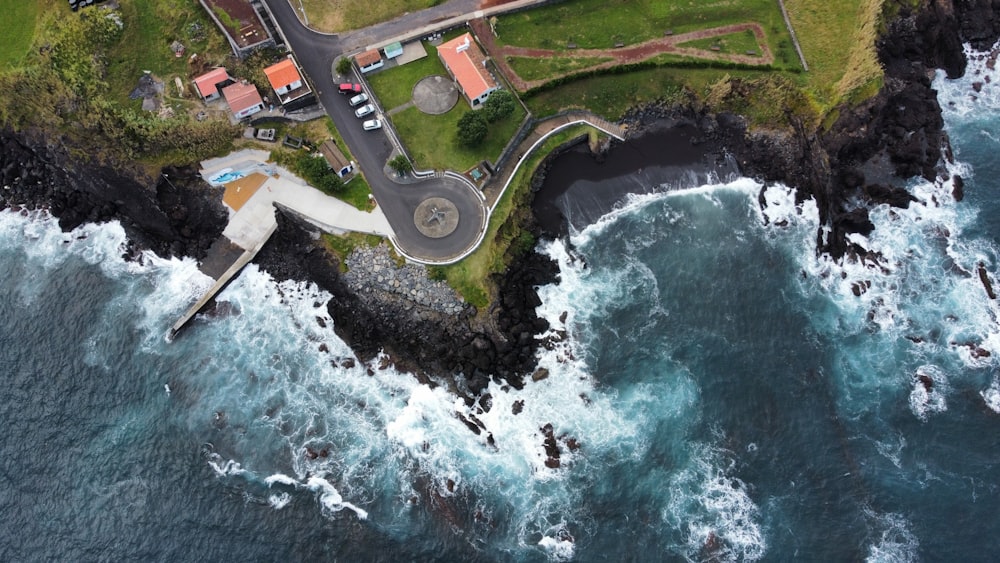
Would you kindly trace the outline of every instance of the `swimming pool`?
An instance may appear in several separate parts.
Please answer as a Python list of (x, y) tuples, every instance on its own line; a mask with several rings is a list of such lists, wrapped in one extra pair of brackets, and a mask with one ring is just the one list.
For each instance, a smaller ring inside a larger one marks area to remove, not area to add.
[(222, 170), (208, 180), (209, 182), (214, 185), (224, 184), (244, 177), (244, 174), (227, 168)]

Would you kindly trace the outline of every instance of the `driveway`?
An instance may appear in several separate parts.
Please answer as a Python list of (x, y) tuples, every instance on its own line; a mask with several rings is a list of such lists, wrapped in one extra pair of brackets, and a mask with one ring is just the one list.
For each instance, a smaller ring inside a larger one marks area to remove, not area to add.
[[(397, 184), (384, 174), (384, 165), (394, 149), (383, 131), (364, 131), (346, 97), (337, 93), (331, 71), (334, 59), (346, 49), (339, 36), (318, 33), (303, 27), (287, 0), (263, 0), (270, 10), (302, 68), (317, 90), (318, 98), (350, 149), (371, 187), (373, 194), (395, 233), (395, 242), (399, 250), (411, 257), (426, 262), (445, 262), (461, 256), (475, 245), (485, 224), (486, 209), (474, 187), (460, 180), (448, 177), (436, 177), (410, 184)], [(445, 198), (454, 204), (459, 214), (458, 225), (452, 233), (440, 238), (431, 238), (421, 233), (415, 224), (414, 214), (420, 202), (433, 197)], [(383, 114), (384, 108), (378, 107), (379, 114)]]

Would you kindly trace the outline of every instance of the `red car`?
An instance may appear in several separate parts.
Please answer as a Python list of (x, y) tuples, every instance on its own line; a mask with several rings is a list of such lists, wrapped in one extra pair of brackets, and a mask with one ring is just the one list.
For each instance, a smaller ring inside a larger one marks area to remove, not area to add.
[(362, 92), (362, 85), (355, 83), (340, 83), (338, 89), (339, 93), (345, 95), (349, 94), (353, 96)]

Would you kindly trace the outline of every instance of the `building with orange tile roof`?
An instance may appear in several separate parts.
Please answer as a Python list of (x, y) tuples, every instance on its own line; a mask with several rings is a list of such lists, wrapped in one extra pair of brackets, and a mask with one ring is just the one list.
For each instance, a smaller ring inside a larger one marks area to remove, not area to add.
[(219, 88), (220, 84), (230, 83), (234, 81), (228, 74), (227, 70), (223, 67), (216, 67), (208, 72), (197, 77), (193, 81), (197, 91), (204, 101), (208, 102), (219, 98), (221, 94)]
[(266, 67), (263, 71), (267, 77), (275, 93), (282, 104), (287, 104), (311, 93), (309, 86), (305, 81), (299, 68), (291, 55), (270, 66)]
[(460, 91), (474, 109), (479, 108), (492, 92), (500, 88), (496, 81), (486, 68), (486, 57), (472, 37), (468, 32), (445, 43), (438, 47), (438, 55), (459, 86)]
[(244, 81), (232, 84), (222, 89), (222, 93), (234, 115), (239, 119), (245, 118), (258, 112), (264, 109), (263, 101), (259, 93), (254, 85)]

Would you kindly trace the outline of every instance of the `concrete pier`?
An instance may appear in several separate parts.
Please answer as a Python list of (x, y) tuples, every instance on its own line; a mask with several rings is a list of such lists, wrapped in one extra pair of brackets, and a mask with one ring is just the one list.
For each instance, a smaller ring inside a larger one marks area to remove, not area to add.
[(214, 243), (199, 266), (202, 272), (216, 280), (210, 289), (171, 327), (170, 337), (174, 336), (204, 308), (257, 254), (277, 228), (275, 209), (279, 206), (296, 214), (325, 231), (334, 233), (359, 232), (390, 237), (393, 233), (381, 209), (370, 212), (361, 211), (342, 201), (324, 194), (289, 172), (267, 161), (268, 152), (256, 150), (243, 150), (222, 158), (203, 161), (201, 173), (204, 179), (214, 185), (226, 185), (226, 191), (223, 200), (230, 210), (230, 218), (221, 238)]

